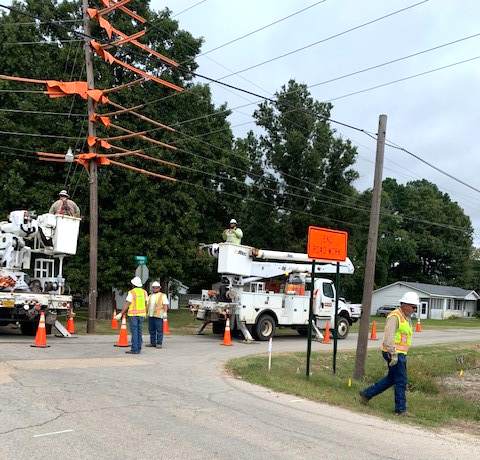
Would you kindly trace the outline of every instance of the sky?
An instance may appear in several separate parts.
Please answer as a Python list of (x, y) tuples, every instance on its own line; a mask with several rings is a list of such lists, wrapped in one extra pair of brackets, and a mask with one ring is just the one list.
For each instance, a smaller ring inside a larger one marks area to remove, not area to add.
[[(480, 56), (480, 36), (364, 73), (312, 88), (312, 97), (322, 101), (333, 100), (332, 118), (372, 132), (377, 132), (379, 114), (387, 114), (387, 138), (476, 188), (480, 188), (479, 177), (480, 157), (478, 148), (480, 89), (480, 59), (348, 97), (336, 98), (461, 61)], [(321, 82), (479, 33), (480, 2), (476, 0), (429, 0), (414, 7), (366, 26), (222, 81), (267, 96), (271, 95), (292, 78), (309, 85)], [(342, 32), (420, 2), (420, 0), (326, 0), (296, 15), (250, 36), (198, 58), (198, 72), (213, 78), (218, 78)], [(151, 5), (156, 11), (168, 6), (181, 28), (204, 40), (203, 53), (316, 3), (319, 0), (242, 0), (180, 0), (169, 2), (152, 0)], [(434, 183), (460, 205), (471, 218), (475, 231), (475, 244), (480, 247), (480, 194), (449, 178), (403, 152), (387, 147), (385, 151), (384, 177), (392, 177), (401, 183), (424, 178)], [(333, 125), (339, 135), (351, 140), (358, 148), (358, 160), (355, 166), (361, 177), (353, 184), (360, 190), (373, 187), (373, 179), (376, 141), (357, 131)], [(211, 84), (214, 103), (219, 104), (226, 102), (230, 108), (257, 101), (257, 98)], [(236, 136), (242, 136), (255, 127), (251, 116), (256, 105), (235, 110), (229, 118)]]
[[(198, 58), (199, 73), (218, 79), (229, 74), (351, 29), (356, 29), (280, 59), (227, 78), (222, 81), (269, 97), (291, 78), (310, 85), (322, 82), (480, 33), (480, 1), (476, 0), (261, 0), (179, 0), (173, 1), (151, 0), (151, 7), (157, 11), (168, 7), (182, 29), (188, 30), (194, 37), (204, 37), (203, 53), (294, 13), (300, 12), (274, 25)], [(333, 101), (332, 118), (367, 131), (377, 132), (379, 114), (387, 114), (387, 138), (470, 185), (479, 189), (478, 173), (480, 165), (478, 138), (480, 123), (480, 59), (358, 94), (349, 94), (480, 56), (480, 35), (470, 39), (363, 73), (311, 88), (312, 96), (321, 101)], [(383, 177), (392, 177), (401, 183), (424, 178), (434, 183), (462, 207), (473, 223), (475, 245), (480, 247), (480, 212), (479, 193), (449, 178), (405, 153), (386, 146)], [(354, 184), (359, 191), (373, 186), (376, 141), (360, 132), (332, 124), (339, 136), (350, 139), (358, 149), (356, 168), (361, 177)], [(256, 97), (227, 89), (217, 84), (211, 84), (213, 99), (216, 105), (226, 103), (231, 108), (257, 101)], [(257, 104), (235, 110), (229, 118), (235, 136), (244, 136), (251, 129), (257, 130), (251, 116)], [(358, 26), (412, 5), (417, 5), (363, 27)]]

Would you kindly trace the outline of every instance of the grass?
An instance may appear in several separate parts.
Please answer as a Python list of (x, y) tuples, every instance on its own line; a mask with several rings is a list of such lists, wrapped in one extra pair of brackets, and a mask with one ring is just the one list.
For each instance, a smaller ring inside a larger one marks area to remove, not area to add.
[[(175, 334), (186, 335), (193, 334), (196, 329), (201, 323), (193, 317), (188, 309), (180, 309), (178, 310), (170, 310), (168, 313), (168, 318), (170, 333)], [(117, 322), (119, 327), (116, 331), (111, 329), (111, 319), (107, 320), (96, 320), (95, 329), (96, 334), (118, 335), (121, 323), (121, 321)], [(75, 334), (86, 334), (87, 320), (87, 312), (84, 310), (77, 310), (75, 318)], [(148, 335), (148, 321), (144, 321), (143, 326), (143, 333)], [(66, 320), (62, 317), (61, 323), (65, 324)], [(128, 320), (127, 322), (127, 329), (128, 327)]]
[[(267, 355), (250, 356), (232, 360), (227, 363), (227, 368), (235, 377), (285, 393), (386, 418), (394, 418), (394, 405), (393, 388), (371, 400), (369, 406), (361, 406), (357, 391), (365, 387), (385, 376), (385, 363), (378, 350), (368, 353), (366, 376), (363, 382), (352, 381), (352, 387), (348, 386), (349, 380), (353, 375), (355, 352), (342, 352), (337, 354), (337, 375), (332, 374), (332, 357), (330, 353), (312, 353), (311, 366), (312, 374), (308, 382), (305, 375), (306, 361), (306, 353), (294, 353), (274, 354), (272, 360), (272, 371), (267, 370)], [(480, 381), (477, 380), (477, 391), (473, 399), (458, 387), (446, 386), (440, 381), (444, 377), (452, 377), (454, 382), (460, 383), (462, 379), (459, 374), (460, 368), (456, 358), (461, 355), (464, 360), (462, 367), (465, 377), (480, 367), (480, 342), (475, 343), (439, 345), (414, 348), (409, 354), (408, 370), (409, 378), (407, 397), (408, 409), (416, 414), (416, 418), (407, 420), (417, 424), (428, 426), (446, 426), (461, 421), (473, 424), (478, 433), (480, 426)]]

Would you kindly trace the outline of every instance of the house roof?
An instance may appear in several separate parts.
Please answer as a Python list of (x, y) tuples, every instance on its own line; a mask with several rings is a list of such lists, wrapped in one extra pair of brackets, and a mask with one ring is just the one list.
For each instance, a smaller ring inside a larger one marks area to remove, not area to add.
[(385, 286), (375, 291), (379, 291), (394, 285), (397, 284), (406, 286), (411, 288), (434, 296), (449, 297), (464, 298), (473, 293), (476, 298), (480, 298), (480, 296), (473, 290), (469, 290), (453, 286), (447, 286), (431, 284), (424, 283), (412, 282), (399, 281), (386, 286)]

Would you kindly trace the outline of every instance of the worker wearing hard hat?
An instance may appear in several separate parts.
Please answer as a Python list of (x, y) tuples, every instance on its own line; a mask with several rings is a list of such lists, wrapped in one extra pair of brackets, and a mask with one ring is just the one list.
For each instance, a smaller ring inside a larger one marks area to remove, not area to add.
[(148, 324), (150, 336), (150, 344), (146, 345), (147, 347), (162, 348), (163, 338), (163, 318), (167, 311), (169, 302), (168, 301), (167, 295), (161, 292), (161, 287), (159, 282), (156, 281), (152, 283), (152, 289), (153, 293), (148, 297), (147, 305), (148, 309)]
[(237, 222), (235, 219), (231, 219), (230, 222), (230, 228), (224, 230), (223, 232), (223, 236), (224, 240), (228, 243), (241, 244), (241, 240), (243, 236), (243, 233), (241, 229), (237, 227)]
[(359, 391), (362, 403), (367, 404), (369, 400), (394, 385), (395, 403), (395, 414), (400, 416), (411, 417), (415, 416), (407, 411), (406, 398), (406, 390), (408, 381), (407, 376), (407, 354), (412, 342), (412, 335), (411, 316), (417, 309), (420, 302), (419, 297), (416, 293), (411, 291), (405, 293), (400, 300), (400, 307), (389, 314), (386, 321), (382, 350), (383, 357), (387, 362), (388, 373), (384, 378), (364, 390)]
[(146, 291), (142, 287), (142, 280), (138, 277), (134, 277), (131, 281), (133, 288), (128, 292), (125, 305), (123, 309), (115, 318), (120, 319), (128, 311), (128, 316), (131, 335), (131, 350), (126, 352), (130, 354), (137, 354), (141, 353), (142, 343), (142, 331), (143, 321), (146, 315), (146, 303), (148, 295)]
[(80, 217), (80, 210), (78, 206), (74, 201), (69, 199), (68, 191), (62, 189), (59, 194), (59, 199), (53, 203), (49, 211), (50, 214), (54, 214), (67, 215), (73, 217)]

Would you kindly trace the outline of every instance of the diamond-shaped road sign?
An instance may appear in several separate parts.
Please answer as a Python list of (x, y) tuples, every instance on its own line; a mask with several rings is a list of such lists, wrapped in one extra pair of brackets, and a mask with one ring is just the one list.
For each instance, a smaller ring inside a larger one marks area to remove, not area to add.
[(148, 280), (149, 275), (149, 271), (147, 266), (145, 265), (138, 265), (135, 272), (135, 276), (138, 276), (141, 280), (144, 285), (147, 280)]

